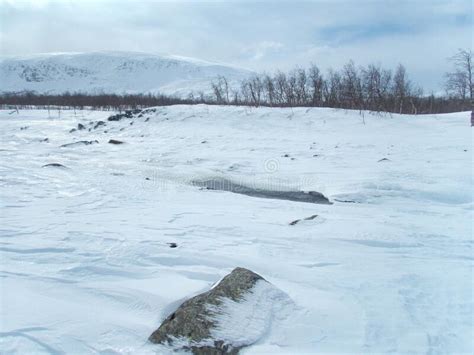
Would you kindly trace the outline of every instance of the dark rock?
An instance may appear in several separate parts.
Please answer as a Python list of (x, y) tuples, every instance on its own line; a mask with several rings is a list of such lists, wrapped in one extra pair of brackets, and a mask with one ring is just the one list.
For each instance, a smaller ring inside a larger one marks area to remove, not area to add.
[[(205, 355), (214, 354), (218, 355), (227, 354), (237, 354), (240, 348), (248, 344), (235, 346), (224, 339), (212, 339), (212, 330), (216, 325), (212, 317), (214, 311), (212, 310), (217, 308), (227, 299), (238, 302), (248, 293), (252, 291), (257, 282), (261, 281), (268, 283), (261, 276), (249, 270), (242, 268), (236, 268), (230, 274), (225, 277), (214, 287), (210, 290), (194, 297), (181, 304), (178, 309), (171, 314), (165, 319), (157, 330), (153, 332), (149, 338), (149, 342), (173, 345), (174, 340), (179, 340), (180, 344), (188, 344), (186, 345), (179, 345), (185, 350), (191, 350), (193, 354)], [(205, 341), (205, 345), (199, 343)]]
[(245, 195), (253, 197), (286, 200), (297, 202), (325, 204), (331, 204), (328, 198), (319, 192), (313, 191), (306, 192), (304, 191), (284, 191), (250, 187), (251, 186), (245, 186), (226, 179), (214, 179), (212, 180), (198, 180), (192, 181), (193, 185), (211, 190), (218, 190), (231, 192)]
[(87, 141), (83, 140), (85, 141), (79, 141), (71, 143), (61, 145), (60, 147), (62, 148), (66, 147), (70, 147), (82, 145), (88, 145), (100, 143), (96, 140), (91, 141)]
[(173, 243), (168, 243), (169, 247), (172, 248), (176, 248), (177, 246), (177, 244), (172, 242)]
[[(316, 214), (311, 216), (310, 216), (303, 219), (304, 220), (313, 220), (319, 216)], [(301, 222), (301, 219), (296, 219), (298, 220), (294, 220), (288, 224), (292, 226), (295, 225), (300, 222)]]
[(301, 219), (296, 219), (298, 220), (295, 220), (289, 223), (290, 226), (295, 225), (301, 221)]
[(286, 158), (290, 157), (289, 154), (285, 154), (283, 155), (282, 156), (282, 157), (286, 157)]
[(140, 109), (136, 109), (134, 110), (127, 110), (123, 113), (118, 113), (120, 114), (113, 115), (108, 118), (108, 121), (119, 121), (125, 118), (133, 118), (134, 115), (137, 115), (142, 112)]
[(359, 203), (359, 202), (352, 200), (347, 200), (335, 199), (333, 200), (338, 202), (345, 203)]
[(48, 163), (50, 164), (46, 164), (42, 166), (43, 168), (46, 167), (55, 167), (66, 168), (65, 166), (59, 163)]
[(200, 144), (203, 144), (208, 143), (206, 142), (208, 141), (204, 140), (200, 142), (202, 143)]
[(116, 115), (109, 116), (107, 120), (110, 121), (119, 121), (125, 118), (132, 118), (132, 115), (122, 114), (116, 114)]
[(94, 126), (93, 129), (96, 129), (102, 126), (104, 126), (107, 124), (103, 121), (97, 121)]
[(387, 158), (383, 158), (379, 160), (378, 161), (378, 162), (389, 161), (391, 160)]
[(41, 142), (49, 142), (49, 138), (45, 138), (41, 140), (39, 141)]
[(125, 143), (119, 140), (111, 139), (107, 142), (111, 144), (116, 144), (116, 145)]
[(79, 123), (77, 129), (80, 130), (86, 129), (86, 128), (83, 124)]
[(76, 128), (74, 128), (70, 130), (69, 133), (72, 133), (76, 131)]

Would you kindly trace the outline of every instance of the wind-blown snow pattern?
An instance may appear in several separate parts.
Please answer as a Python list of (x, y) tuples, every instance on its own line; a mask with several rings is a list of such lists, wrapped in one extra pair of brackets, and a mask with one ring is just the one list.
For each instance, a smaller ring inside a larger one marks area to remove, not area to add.
[[(473, 353), (472, 232), (472, 130), (469, 126), (469, 113), (417, 116), (382, 115), (330, 109), (292, 109), (227, 107), (197, 105), (156, 108), (132, 119), (110, 122), (106, 118), (114, 112), (80, 111), (0, 111), (1, 196), (0, 231), (0, 348), (5, 353), (122, 353), (126, 354), (169, 353), (170, 349), (145, 342), (148, 337), (178, 303), (207, 289), (237, 266), (248, 268), (262, 276), (291, 298), (292, 311), (276, 312), (276, 316), (262, 321), (267, 331), (256, 333), (254, 345), (241, 350), (243, 354), (354, 353), (423, 353), (438, 354)], [(188, 182), (220, 176), (250, 186), (319, 191), (334, 203), (326, 205), (260, 198), (196, 187)], [(59, 147), (65, 144), (85, 140), (99, 143)], [(125, 142), (121, 145), (107, 144), (111, 138)], [(80, 122), (87, 128), (70, 133)], [(94, 129), (99, 119), (107, 123)]]
[(93, 52), (89, 53), (68, 53), (46, 54), (23, 57), (5, 57), (0, 59), (0, 92), (12, 92), (33, 91), (39, 93), (61, 94), (65, 92), (98, 93), (161, 93), (185, 98), (192, 94), (198, 96), (201, 92), (207, 95), (211, 90), (211, 82), (221, 75), (228, 78), (230, 85), (236, 85), (242, 79), (250, 75), (250, 71), (221, 64), (208, 62), (190, 58), (167, 55), (160, 55), (131, 52)]
[(241, 347), (251, 345), (263, 338), (270, 330), (275, 318), (284, 319), (288, 317), (289, 313), (293, 311), (293, 304), (286, 294), (279, 290), (269, 283), (265, 281), (259, 280), (251, 290), (244, 295), (243, 299), (235, 301), (229, 298), (222, 298), (222, 303), (218, 306), (208, 306), (212, 315), (210, 318), (215, 324), (211, 334), (211, 341), (202, 343), (202, 345), (213, 345), (213, 341), (222, 341), (226, 344), (231, 344), (235, 347)]

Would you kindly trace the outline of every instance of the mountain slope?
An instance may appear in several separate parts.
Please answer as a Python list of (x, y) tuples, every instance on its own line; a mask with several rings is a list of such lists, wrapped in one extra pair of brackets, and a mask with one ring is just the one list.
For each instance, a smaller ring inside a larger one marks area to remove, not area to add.
[(196, 94), (201, 91), (210, 92), (210, 81), (219, 75), (225, 75), (233, 84), (252, 72), (243, 69), (182, 57), (129, 52), (95, 52), (91, 53), (69, 53), (37, 55), (26, 57), (13, 57), (0, 59), (0, 92), (34, 91), (40, 93), (84, 92), (91, 93), (162, 93), (181, 96), (186, 96), (192, 92)]

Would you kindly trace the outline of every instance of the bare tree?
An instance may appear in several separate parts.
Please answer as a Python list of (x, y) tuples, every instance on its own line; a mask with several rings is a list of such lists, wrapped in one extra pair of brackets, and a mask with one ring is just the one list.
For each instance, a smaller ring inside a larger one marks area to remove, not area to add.
[(460, 99), (465, 100), (468, 95), (472, 104), (473, 100), (473, 81), (472, 77), (473, 69), (473, 54), (471, 50), (459, 49), (457, 53), (448, 59), (453, 63), (453, 71), (445, 74), (445, 88), (449, 94)]
[(326, 101), (328, 106), (337, 108), (341, 106), (341, 90), (342, 92), (341, 83), (341, 78), (340, 74), (336, 71), (330, 69), (328, 73), (328, 79), (324, 86), (325, 90)]
[(322, 106), (323, 102), (323, 98), (324, 80), (322, 75), (319, 69), (316, 65), (312, 64), (308, 70), (308, 75), (310, 83), (310, 87), (311, 105), (314, 106)]
[(295, 89), (295, 99), (297, 104), (300, 105), (306, 105), (308, 101), (307, 88), (307, 80), (306, 71), (303, 69), (297, 68), (299, 69), (295, 69), (296, 82)]
[(395, 111), (401, 114), (404, 112), (404, 107), (407, 98), (410, 94), (410, 87), (411, 85), (408, 79), (405, 67), (403, 65), (399, 64), (394, 75), (393, 82), (393, 94), (395, 102)]
[(229, 103), (229, 87), (227, 79), (223, 76), (218, 76), (216, 81), (212, 81), (211, 84), (212, 90), (215, 97), (216, 102), (219, 104), (224, 104)]
[(286, 74), (282, 72), (277, 72), (274, 77), (273, 82), (274, 80), (275, 93), (276, 97), (275, 98), (276, 103), (283, 105), (287, 102), (286, 91), (287, 93), (287, 85), (288, 85), (287, 81)]
[(298, 82), (298, 78), (297, 71), (293, 70), (288, 73), (287, 78), (287, 84), (285, 88), (285, 100), (287, 105), (291, 107), (296, 105), (296, 97)]
[(263, 81), (263, 85), (265, 97), (265, 101), (272, 107), (275, 103), (276, 96), (275, 89), (275, 85), (274, 81), (268, 74), (264, 74)]
[(262, 101), (263, 88), (263, 84), (262, 80), (259, 75), (254, 75), (246, 81), (242, 87), (245, 91), (244, 97), (245, 95), (251, 104), (257, 107), (261, 105)]
[(362, 87), (365, 106), (368, 109), (373, 110), (378, 112), (387, 110), (388, 104), (388, 100), (391, 78), (391, 71), (382, 69), (379, 65), (370, 64), (367, 68), (362, 68)]
[(341, 80), (342, 88), (343, 102), (345, 108), (354, 108), (363, 109), (362, 83), (358, 72), (353, 61), (351, 60), (343, 67), (342, 74), (342, 82)]

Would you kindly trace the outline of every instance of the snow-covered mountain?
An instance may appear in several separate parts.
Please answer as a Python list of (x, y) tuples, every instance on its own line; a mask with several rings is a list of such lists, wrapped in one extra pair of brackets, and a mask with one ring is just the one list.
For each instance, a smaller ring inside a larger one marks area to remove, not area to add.
[(85, 92), (90, 93), (162, 93), (181, 96), (202, 92), (206, 93), (210, 91), (210, 82), (219, 75), (225, 75), (233, 84), (252, 73), (247, 70), (230, 66), (177, 56), (151, 54), (132, 52), (92, 52), (90, 53), (69, 53), (43, 54), (24, 57), (8, 57), (0, 58), (0, 92), (34, 91), (40, 93)]

